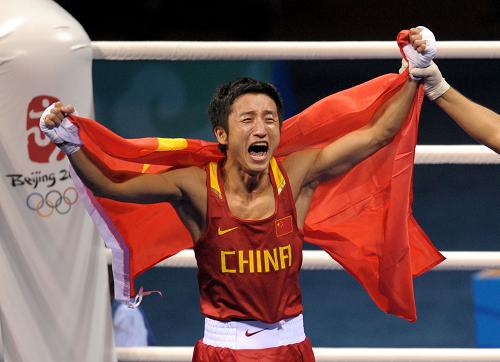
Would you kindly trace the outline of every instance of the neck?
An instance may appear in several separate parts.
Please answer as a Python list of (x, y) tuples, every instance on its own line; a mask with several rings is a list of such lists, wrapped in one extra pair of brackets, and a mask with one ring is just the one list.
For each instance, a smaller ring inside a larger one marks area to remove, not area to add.
[(270, 186), (269, 176), (269, 168), (267, 168), (263, 171), (258, 173), (253, 173), (246, 170), (238, 164), (226, 159), (222, 168), (222, 175), (224, 182), (226, 192), (230, 191), (230, 192), (258, 194)]

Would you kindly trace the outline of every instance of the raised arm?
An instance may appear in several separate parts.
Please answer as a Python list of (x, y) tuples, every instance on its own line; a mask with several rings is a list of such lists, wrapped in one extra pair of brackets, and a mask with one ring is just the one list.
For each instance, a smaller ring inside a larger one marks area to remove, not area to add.
[[(191, 199), (188, 195), (191, 191), (204, 184), (204, 172), (197, 168), (186, 168), (160, 174), (144, 174), (123, 182), (115, 182), (108, 178), (101, 170), (86, 154), (84, 148), (80, 148), (80, 143), (77, 131), (71, 132), (77, 128), (64, 118), (66, 113), (71, 113), (75, 111), (72, 106), (66, 106), (61, 103), (56, 103), (49, 111), (44, 113), (41, 120), (41, 127), (45, 134), (66, 153), (73, 167), (84, 184), (96, 195), (120, 201), (139, 203), (172, 202), (180, 202), (186, 199)], [(74, 143), (68, 143), (57, 137), (56, 129), (61, 126), (62, 121), (69, 132)]]
[[(374, 116), (371, 122), (366, 126), (350, 133), (319, 150), (307, 150), (290, 156), (284, 163), (291, 178), (295, 196), (307, 189), (314, 189), (318, 183), (330, 179), (347, 171), (391, 141), (401, 127), (407, 116), (417, 89), (418, 82), (410, 78), (402, 87)], [(409, 34), (409, 44), (402, 48), (409, 60), (410, 69), (418, 65), (429, 64), (436, 53), (436, 43), (433, 33), (425, 27), (411, 28)]]
[(412, 74), (423, 78), (426, 94), (430, 100), (432, 100), (454, 120), (462, 129), (479, 142), (487, 146), (496, 152), (500, 154), (500, 115), (491, 110), (468, 99), (455, 89), (451, 88), (445, 80), (436, 64), (432, 63), (428, 68), (413, 68)]
[(179, 202), (186, 198), (185, 191), (190, 186), (185, 184), (190, 181), (193, 181), (200, 176), (194, 167), (175, 170), (159, 174), (143, 174), (123, 182), (114, 182), (107, 177), (89, 158), (83, 148), (68, 156), (73, 167), (80, 178), (83, 182), (95, 195), (121, 201), (139, 203)]

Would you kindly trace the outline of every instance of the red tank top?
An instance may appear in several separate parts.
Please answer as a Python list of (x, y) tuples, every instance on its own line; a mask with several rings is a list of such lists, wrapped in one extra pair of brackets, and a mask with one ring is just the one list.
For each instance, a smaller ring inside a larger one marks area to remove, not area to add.
[(217, 320), (256, 320), (271, 323), (300, 314), (302, 310), (301, 292), (299, 285), (299, 272), (302, 262), (302, 251), (303, 237), (297, 226), (294, 201), (287, 176), (281, 169), (276, 159), (271, 158), (269, 174), (275, 197), (275, 214), (262, 220), (243, 220), (231, 214), (226, 200), (219, 164), (212, 162), (207, 167), (207, 229), (203, 238), (197, 242), (194, 248), (198, 266), (198, 279), (202, 314)]

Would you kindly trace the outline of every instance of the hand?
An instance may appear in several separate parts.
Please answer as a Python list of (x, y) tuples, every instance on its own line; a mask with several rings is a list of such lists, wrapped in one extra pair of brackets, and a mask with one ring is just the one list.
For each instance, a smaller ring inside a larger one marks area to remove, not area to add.
[(409, 71), (411, 75), (424, 80), (424, 87), (425, 93), (430, 100), (433, 101), (445, 93), (450, 87), (450, 86), (443, 77), (439, 69), (435, 63), (432, 60), (431, 63), (428, 67), (424, 68), (414, 68)]
[(47, 108), (40, 119), (42, 123), (42, 119), (48, 129), (51, 129), (55, 127), (58, 127), (63, 120), (67, 114), (75, 113), (75, 108), (71, 105), (65, 105), (60, 102), (56, 102)]
[(427, 41), (432, 39), (435, 43), (435, 39), (433, 33), (428, 29), (422, 26), (418, 26), (420, 27), (410, 29), (409, 36), (410, 45), (419, 53), (424, 53), (427, 47)]
[[(403, 47), (403, 51), (408, 59), (410, 71), (410, 76), (412, 79), (419, 80), (415, 76), (411, 74), (411, 70), (415, 67), (422, 68), (428, 67), (431, 63), (437, 52), (437, 47), (434, 35), (430, 30), (420, 25), (419, 27), (410, 29), (409, 34), (409, 43)], [(404, 62), (400, 71), (404, 70)]]
[(70, 105), (68, 106), (63, 105), (61, 102), (57, 102), (48, 107), (41, 116), (39, 125), (42, 132), (66, 154), (69, 155), (79, 150), (82, 143), (78, 133), (78, 129), (66, 116), (70, 113), (74, 113), (75, 111), (74, 107)]

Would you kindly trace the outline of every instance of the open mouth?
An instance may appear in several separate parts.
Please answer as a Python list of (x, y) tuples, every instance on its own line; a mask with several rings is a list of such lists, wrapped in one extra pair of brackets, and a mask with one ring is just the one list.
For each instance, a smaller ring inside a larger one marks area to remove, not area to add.
[(268, 151), (269, 147), (268, 143), (264, 141), (260, 141), (262, 142), (256, 142), (252, 144), (248, 147), (248, 151), (252, 159), (259, 161), (265, 159), (267, 156)]

